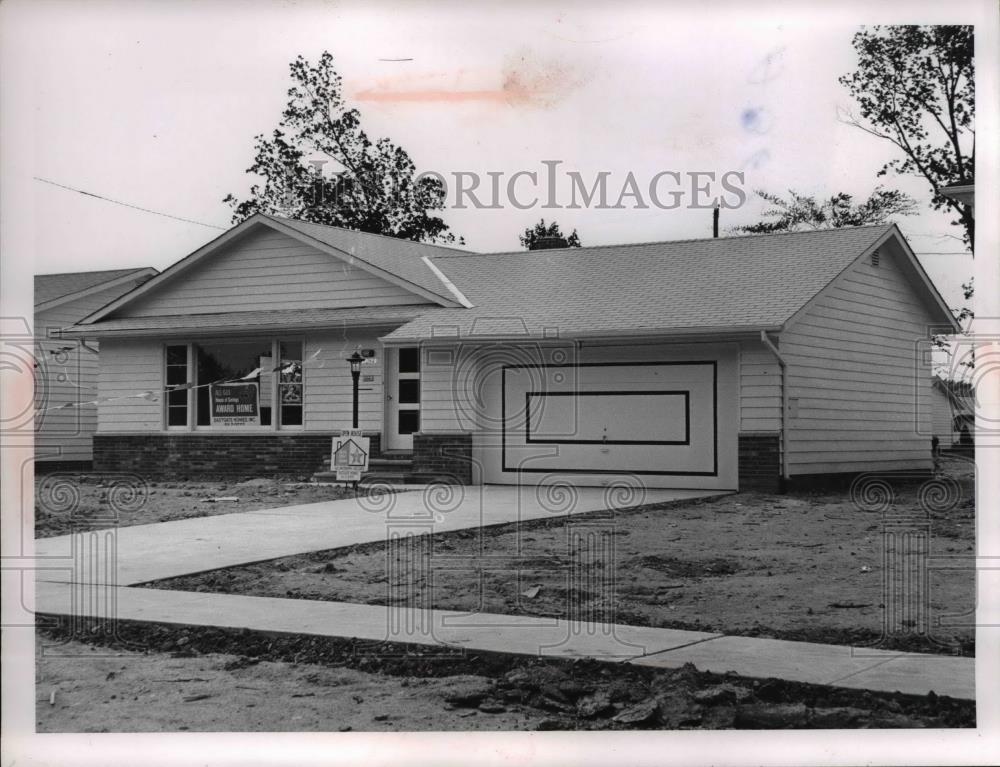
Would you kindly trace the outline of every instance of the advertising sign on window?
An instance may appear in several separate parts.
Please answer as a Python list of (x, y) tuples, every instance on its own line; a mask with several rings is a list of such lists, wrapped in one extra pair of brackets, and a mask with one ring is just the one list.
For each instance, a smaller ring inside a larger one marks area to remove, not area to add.
[(235, 383), (214, 384), (210, 387), (211, 395), (211, 424), (213, 428), (218, 427), (226, 428), (254, 426), (260, 426), (259, 395), (257, 382), (237, 382)]

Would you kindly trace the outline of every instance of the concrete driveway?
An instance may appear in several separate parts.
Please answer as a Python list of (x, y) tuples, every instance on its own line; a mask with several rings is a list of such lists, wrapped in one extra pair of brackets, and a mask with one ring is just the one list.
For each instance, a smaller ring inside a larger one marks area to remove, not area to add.
[(602, 488), (432, 485), (425, 488), (368, 497), (195, 518), (36, 540), (36, 556), (47, 561), (37, 580), (125, 586), (214, 569), (369, 542), (384, 541), (392, 531), (414, 533), (443, 532), (511, 522), (715, 496), (719, 491), (667, 490), (630, 490), (622, 487)]

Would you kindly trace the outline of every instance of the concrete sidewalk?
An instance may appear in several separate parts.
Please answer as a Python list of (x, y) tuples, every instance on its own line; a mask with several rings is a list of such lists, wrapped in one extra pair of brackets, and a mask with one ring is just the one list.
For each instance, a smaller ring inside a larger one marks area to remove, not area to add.
[(671, 669), (690, 663), (705, 671), (881, 691), (925, 695), (930, 692), (962, 699), (975, 699), (974, 659), (869, 650), (848, 647), (665, 629), (574, 622), (549, 618), (390, 607), (347, 603), (48, 582), (39, 581), (36, 592), (36, 610), (42, 613), (119, 619), (191, 626), (205, 626), (299, 635), (348, 638), (560, 658), (589, 658)]
[(584, 513), (622, 506), (691, 500), (720, 494), (711, 492), (651, 490), (632, 496), (618, 489), (570, 488), (561, 496), (557, 488), (477, 487), (431, 488), (366, 500), (355, 499), (205, 517), (36, 540), (36, 613), (128, 620), (466, 648), (470, 650), (575, 658), (590, 658), (667, 668), (693, 663), (700, 670), (920, 695), (930, 693), (975, 699), (974, 659), (868, 650), (859, 648), (618, 625), (576, 623), (557, 619), (393, 607), (138, 588), (133, 584), (315, 551), (386, 540), (391, 533), (421, 534)]

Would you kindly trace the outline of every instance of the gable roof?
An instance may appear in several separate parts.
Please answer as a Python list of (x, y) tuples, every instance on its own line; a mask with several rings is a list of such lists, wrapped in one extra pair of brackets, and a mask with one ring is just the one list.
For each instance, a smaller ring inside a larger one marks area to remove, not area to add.
[(133, 279), (157, 274), (157, 270), (151, 267), (38, 275), (34, 276), (34, 305), (35, 309), (48, 308), (81, 297), (85, 294), (107, 290), (118, 284), (128, 283)]
[(445, 247), (262, 214), (255, 214), (174, 264), (136, 290), (81, 320), (79, 324), (93, 324), (142, 296), (177, 278), (254, 227), (265, 226), (288, 235), (327, 254), (388, 281), (411, 292), (420, 297), (446, 307), (462, 306), (461, 302), (428, 262), (431, 254), (465, 252)]
[[(284, 233), (401, 286), (438, 305), (409, 307), (395, 316), (400, 326), (383, 338), (392, 344), (442, 337), (500, 339), (676, 334), (740, 333), (783, 330), (817, 295), (860, 259), (892, 240), (902, 265), (935, 321), (958, 330), (955, 320), (895, 224), (735, 237), (482, 254), (259, 214), (251, 217), (135, 290), (84, 319), (71, 331), (75, 336), (92, 329), (134, 333), (152, 329), (147, 321), (101, 320), (129, 302), (180, 274), (252, 227), (263, 225)], [(212, 315), (198, 315), (209, 326)], [(364, 308), (343, 311), (363, 314)]]
[[(432, 309), (384, 338), (391, 342), (439, 337), (497, 337), (594, 336), (627, 334), (737, 332), (781, 329), (797, 311), (853, 263), (893, 236), (903, 238), (894, 224), (876, 226), (666, 242), (486, 254), (437, 256), (435, 263), (475, 305), (469, 310)], [(941, 322), (953, 322), (945, 304), (940, 300)]]
[(325, 225), (273, 216), (268, 216), (273, 221), (280, 222), (290, 228), (364, 262), (401, 277), (407, 281), (441, 297), (454, 301), (455, 297), (426, 260), (433, 257), (470, 253), (464, 250)]

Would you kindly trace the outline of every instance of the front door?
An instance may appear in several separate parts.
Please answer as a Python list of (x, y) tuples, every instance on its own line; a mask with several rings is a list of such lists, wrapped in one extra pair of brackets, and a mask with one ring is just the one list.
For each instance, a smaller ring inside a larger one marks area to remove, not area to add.
[(385, 358), (386, 370), (386, 422), (385, 433), (388, 450), (398, 450), (411, 451), (413, 447), (412, 434), (420, 430), (420, 347), (415, 347), (386, 348)]

